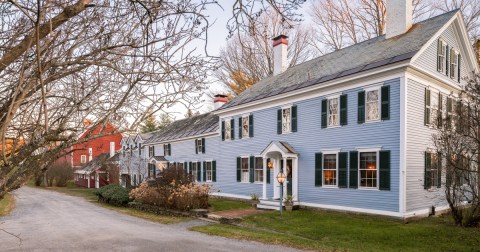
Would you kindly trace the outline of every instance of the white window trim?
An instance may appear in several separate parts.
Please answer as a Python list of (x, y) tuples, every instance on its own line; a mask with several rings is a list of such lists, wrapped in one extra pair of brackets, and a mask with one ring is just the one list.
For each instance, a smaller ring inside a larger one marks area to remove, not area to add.
[[(357, 180), (359, 190), (368, 190), (379, 191), (379, 177), (380, 173), (379, 152), (381, 149), (376, 148), (372, 148), (370, 149), (366, 148), (358, 151), (358, 179), (357, 177), (358, 181)], [(376, 171), (377, 169), (376, 176), (376, 187), (362, 187), (361, 184), (360, 164), (360, 155), (361, 153), (365, 153), (368, 152), (375, 152), (376, 154)]]
[(246, 183), (250, 184), (250, 182), (248, 178), (248, 181), (242, 181), (243, 175), (242, 159), (246, 158), (247, 159), (247, 163), (248, 177), (249, 179), (250, 177), (250, 156), (240, 156), (241, 161), (240, 164), (241, 178), (240, 183)]
[(455, 48), (451, 48), (450, 51), (450, 54), (453, 49), (455, 55), (454, 58), (453, 64), (455, 67), (454, 66), (453, 71), (454, 75), (451, 74), (452, 68), (451, 69), (452, 64), (451, 57), (449, 62), (450, 66), (449, 67), (449, 71), (448, 76), (452, 79), (456, 81), (458, 76), (458, 58), (459, 52)]
[[(250, 114), (245, 114), (241, 116), (242, 120), (242, 139), (248, 139), (250, 134)], [(243, 131), (243, 123), (245, 118), (247, 118), (248, 122), (248, 134), (245, 135)]]
[[(224, 118), (223, 121), (225, 126), (225, 130), (224, 135), (225, 133), (224, 141), (232, 141), (232, 137), (231, 134), (229, 139), (226, 138), (227, 134), (226, 135), (227, 131), (227, 121), (230, 124), (231, 124), (232, 117), (227, 117), (229, 118)], [(230, 125), (230, 131), (231, 132), (232, 125)]]
[[(446, 49), (446, 47), (448, 45), (444, 40), (440, 38), (437, 42), (437, 44), (439, 40), (440, 41), (442, 42), (442, 50), (443, 56), (442, 54), (443, 60), (440, 61), (442, 68), (440, 71), (437, 65), (437, 72), (441, 73), (441, 74), (445, 75), (445, 71), (446, 67), (445, 63), (446, 57), (446, 50), (444, 54), (443, 51), (444, 47)], [(437, 56), (436, 60), (438, 63), (438, 56), (439, 58), (438, 49), (438, 43), (437, 45), (437, 51), (436, 56)]]
[[(293, 104), (288, 104), (290, 105), (285, 105), (281, 107), (282, 121), (282, 134), (288, 134), (292, 133), (292, 110)], [(284, 133), (283, 128), (283, 110), (285, 110), (286, 109), (290, 109), (290, 124), (289, 131), (285, 131)]]
[[(382, 100), (381, 93), (381, 87), (385, 86), (382, 84), (380, 85), (374, 85), (363, 89), (365, 92), (365, 112), (364, 123), (373, 123), (381, 121), (381, 112), (382, 114), (381, 107), (381, 98)], [(378, 98), (377, 102), (378, 106), (378, 118), (373, 120), (369, 120), (367, 119), (368, 115), (367, 106), (367, 93), (371, 91), (375, 91), (376, 89), (378, 92)]]
[[(255, 166), (254, 169), (254, 184), (263, 184), (263, 179), (262, 177), (262, 181), (255, 181), (255, 173), (257, 169), (256, 168)], [(262, 174), (264, 170), (263, 167), (263, 157), (261, 156), (254, 156), (254, 159), (258, 158), (262, 158)], [(263, 174), (264, 177), (267, 174)], [(267, 168), (268, 170), (268, 167)]]
[[(198, 138), (194, 140), (196, 141), (197, 154), (203, 154), (203, 152), (202, 152), (204, 147), (203, 146), (203, 142), (202, 138)], [(199, 146), (201, 146), (200, 150), (199, 147)], [(199, 143), (200, 141), (200, 145)]]
[(211, 178), (213, 178), (213, 160), (204, 160), (205, 164), (204, 170), (205, 168), (205, 174), (206, 178), (205, 177), (205, 182), (213, 182), (212, 180), (208, 180), (207, 177), (208, 179), (207, 168), (207, 163), (210, 163), (211, 165)]
[[(339, 157), (338, 152), (334, 152), (330, 151), (328, 152), (322, 153), (322, 187), (329, 188), (338, 188), (338, 164), (339, 166), (338, 157)], [(325, 165), (324, 160), (325, 155), (332, 155), (335, 154), (336, 156), (336, 170), (335, 168), (336, 174), (336, 185), (325, 185), (324, 182), (324, 170)]]
[(81, 158), (80, 163), (83, 164), (87, 163), (87, 160), (86, 155), (81, 155), (80, 158), (80, 160)]
[[(332, 128), (341, 127), (340, 120), (340, 93), (336, 93), (338, 94), (329, 95), (331, 96), (326, 97), (327, 101), (327, 128)], [(330, 116), (329, 109), (329, 101), (333, 99), (337, 99), (338, 103), (337, 105), (338, 107), (338, 125), (331, 125), (330, 127), (329, 123), (330, 119), (329, 121)]]

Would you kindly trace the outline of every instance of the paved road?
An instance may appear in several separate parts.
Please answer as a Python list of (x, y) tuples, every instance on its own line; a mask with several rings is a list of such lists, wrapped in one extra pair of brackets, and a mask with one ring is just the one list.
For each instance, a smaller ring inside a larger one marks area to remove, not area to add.
[(206, 225), (203, 221), (197, 220), (171, 225), (165, 225), (151, 222), (97, 206), (81, 198), (65, 195), (60, 193), (27, 187), (23, 187), (15, 192), (16, 200), (16, 209), (8, 216), (0, 219), (0, 229), (18, 235), (22, 241), (0, 230), (0, 251), (155, 251), (283, 251), (293, 251), (292, 249), (276, 246), (266, 245), (255, 242), (228, 239), (220, 237), (210, 236), (186, 230), (189, 226), (200, 225)]

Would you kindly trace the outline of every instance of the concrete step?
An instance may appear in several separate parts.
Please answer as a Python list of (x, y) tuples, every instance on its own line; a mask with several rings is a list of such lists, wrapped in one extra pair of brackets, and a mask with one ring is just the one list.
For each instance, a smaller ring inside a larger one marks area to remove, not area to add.
[(279, 204), (275, 205), (276, 206), (272, 205), (267, 205), (263, 204), (259, 203), (261, 204), (257, 204), (257, 209), (264, 209), (275, 210), (279, 210)]
[[(259, 204), (265, 205), (276, 206), (278, 207), (280, 204), (279, 200), (260, 200)], [(285, 203), (281, 204), (284, 205), (284, 204)]]

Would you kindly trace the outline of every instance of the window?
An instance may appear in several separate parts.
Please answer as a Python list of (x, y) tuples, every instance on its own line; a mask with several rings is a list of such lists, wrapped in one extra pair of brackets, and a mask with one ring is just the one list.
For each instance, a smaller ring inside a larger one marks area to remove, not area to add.
[(154, 155), (154, 146), (150, 146), (148, 147), (149, 151), (149, 157), (155, 156)]
[(254, 182), (263, 182), (263, 158), (261, 157), (255, 157), (255, 169), (254, 178)]
[(192, 180), (194, 181), (198, 181), (200, 179), (197, 176), (198, 173), (198, 169), (197, 162), (192, 162), (191, 164), (190, 171), (192, 176)]
[(286, 108), (282, 109), (282, 133), (287, 133), (291, 131), (291, 108)]
[(245, 116), (243, 117), (242, 118), (241, 122), (242, 137), (247, 138), (249, 137), (249, 116)]
[(437, 71), (444, 73), (442, 72), (444, 72), (446, 59), (445, 60), (446, 52), (446, 43), (441, 40), (438, 40), (437, 51)]
[(334, 126), (338, 126), (339, 124), (339, 98), (337, 97), (328, 100), (328, 125), (329, 127)]
[(86, 163), (86, 155), (81, 155), (81, 160), (79, 161), (83, 164), (84, 163)]
[(195, 139), (195, 150), (196, 154), (203, 153), (205, 153), (205, 138), (200, 138), (202, 139)]
[(360, 183), (360, 187), (367, 188), (377, 188), (377, 177), (378, 173), (377, 156), (377, 152), (361, 152), (360, 154), (359, 167), (360, 176), (359, 177)]
[(241, 182), (249, 182), (249, 159), (248, 157), (244, 157), (242, 158), (241, 159), (241, 174), (242, 172), (241, 178)]
[(141, 158), (142, 150), (142, 144), (140, 143), (138, 145), (139, 151), (139, 155)]
[(438, 156), (437, 153), (427, 153), (430, 157), (430, 164), (427, 165), (426, 169), (428, 169), (426, 176), (428, 176), (428, 178), (426, 182), (428, 181), (429, 187), (437, 187), (440, 185), (438, 180), (439, 176), (439, 169), (441, 169), (439, 162), (440, 161)]
[(171, 156), (171, 144), (164, 144), (164, 156)]
[(176, 167), (179, 169), (184, 169), (184, 163), (183, 162), (182, 162), (175, 163), (178, 165)]
[(437, 122), (439, 110), (438, 111), (439, 106), (439, 102), (438, 97), (439, 97), (439, 93), (437, 92), (430, 91), (430, 124), (431, 126), (435, 126), (436, 121)]
[(453, 79), (455, 79), (456, 75), (455, 75), (457, 70), (458, 60), (458, 55), (453, 48), (451, 48), (450, 53), (450, 77)]
[(231, 120), (226, 120), (224, 121), (225, 125), (225, 140), (230, 140), (232, 139), (231, 134), (232, 127), (231, 122)]
[(324, 177), (323, 184), (325, 186), (337, 186), (337, 154), (325, 154), (323, 160), (323, 179)]
[(148, 177), (152, 178), (155, 177), (155, 164), (149, 163), (148, 166)]
[(379, 109), (379, 91), (380, 90), (376, 89), (375, 90), (371, 90), (366, 92), (366, 121), (374, 121), (379, 119), (379, 114), (380, 116)]
[(206, 168), (206, 180), (207, 182), (211, 182), (212, 180), (212, 162), (210, 161), (208, 161), (204, 163), (206, 165), (205, 170)]

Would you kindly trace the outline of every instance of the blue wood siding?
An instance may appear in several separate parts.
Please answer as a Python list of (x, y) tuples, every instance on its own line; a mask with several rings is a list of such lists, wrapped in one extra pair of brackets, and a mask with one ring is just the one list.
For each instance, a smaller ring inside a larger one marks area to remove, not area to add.
[[(272, 141), (286, 141), (299, 152), (298, 189), (298, 198), (302, 202), (390, 211), (399, 211), (399, 154), (400, 124), (399, 119), (400, 83), (398, 78), (378, 84), (391, 85), (391, 95), (390, 120), (361, 124), (357, 124), (357, 94), (361, 89), (357, 88), (344, 91), (343, 93), (348, 95), (348, 125), (342, 127), (321, 129), (321, 100), (326, 97), (322, 96), (294, 103), (298, 108), (298, 131), (294, 133), (277, 135), (276, 119), (278, 106), (253, 112), (255, 137), (223, 142), (220, 139), (217, 160), (217, 182), (216, 186), (220, 192), (247, 196), (254, 193), (262, 196), (262, 184), (240, 183), (236, 181), (236, 157), (243, 156), (257, 155)], [(322, 188), (314, 186), (314, 154), (323, 149), (341, 148), (341, 151), (350, 151), (360, 147), (376, 147), (380, 146), (385, 150), (391, 150), (391, 191)], [(273, 197), (273, 173), (271, 183), (268, 187), (267, 197)], [(239, 115), (234, 117), (237, 125)], [(238, 127), (235, 127), (235, 134), (238, 135)]]

